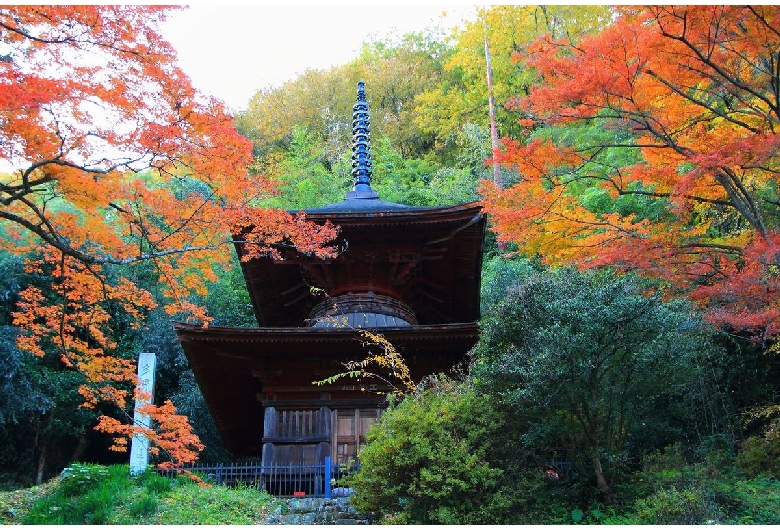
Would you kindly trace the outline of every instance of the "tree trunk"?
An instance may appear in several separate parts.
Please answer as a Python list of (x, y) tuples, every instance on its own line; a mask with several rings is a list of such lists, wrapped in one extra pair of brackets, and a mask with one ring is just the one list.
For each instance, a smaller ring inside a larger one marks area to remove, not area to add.
[(39, 454), (36, 469), (35, 484), (40, 486), (43, 482), (46, 465), (46, 461), (51, 438), (51, 431), (48, 430), (39, 446)]
[(79, 437), (76, 447), (73, 452), (70, 461), (72, 462), (76, 462), (81, 460), (89, 444), (88, 438), (84, 432), (82, 432)]
[(497, 157), (499, 147), (497, 127), (495, 113), (495, 104), (493, 90), (492, 65), (488, 38), (486, 35), (484, 44), (485, 46), (486, 70), (487, 84), (489, 97), (488, 101), (489, 105), (489, 112), (492, 150), (493, 154), (493, 163), (494, 181), (499, 189), (503, 188), (500, 172), (500, 166)]
[(604, 504), (611, 504), (611, 492), (608, 484), (605, 478), (601, 464), (599, 454), (598, 447), (597, 445), (592, 448), (592, 461), (598, 487), (604, 496)]

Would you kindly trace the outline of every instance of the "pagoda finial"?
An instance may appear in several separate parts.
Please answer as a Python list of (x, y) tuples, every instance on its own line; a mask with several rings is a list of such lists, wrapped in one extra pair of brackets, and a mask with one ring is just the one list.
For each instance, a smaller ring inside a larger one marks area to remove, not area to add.
[(353, 191), (347, 192), (347, 198), (368, 199), (378, 198), (377, 193), (371, 189), (370, 184), (372, 177), (372, 167), (370, 147), (370, 135), (369, 128), (370, 124), (368, 103), (366, 99), (363, 81), (358, 82), (357, 100), (353, 108), (353, 129), (352, 162)]

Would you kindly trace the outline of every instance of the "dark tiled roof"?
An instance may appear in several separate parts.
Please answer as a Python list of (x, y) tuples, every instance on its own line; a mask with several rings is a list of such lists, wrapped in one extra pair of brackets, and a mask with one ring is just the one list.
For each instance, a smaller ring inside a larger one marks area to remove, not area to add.
[(430, 210), (432, 208), (424, 207), (417, 207), (384, 201), (378, 198), (369, 199), (365, 198), (348, 198), (343, 201), (315, 208), (307, 209), (303, 212), (307, 214), (324, 214), (347, 213), (397, 212)]

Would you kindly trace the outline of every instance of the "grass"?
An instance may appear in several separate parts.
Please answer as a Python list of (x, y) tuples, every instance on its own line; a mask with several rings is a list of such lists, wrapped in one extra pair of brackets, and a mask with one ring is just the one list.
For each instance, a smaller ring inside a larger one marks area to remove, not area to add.
[(276, 509), (280, 502), (271, 496), (252, 488), (229, 488), (218, 486), (203, 487), (187, 478), (169, 479), (148, 471), (136, 477), (130, 477), (128, 465), (103, 466), (87, 464), (74, 464), (59, 477), (42, 486), (9, 492), (0, 492), (0, 524), (29, 524), (44, 525), (77, 524), (131, 524), (135, 525), (170, 524), (184, 525), (203, 524), (231, 525), (236, 524), (259, 524), (269, 512)]
[(4, 525), (9, 524), (18, 524), (20, 518), (24, 516), (32, 505), (39, 499), (48, 495), (55, 490), (58, 486), (60, 479), (58, 478), (39, 486), (25, 489), (10, 491), (0, 491), (0, 524)]

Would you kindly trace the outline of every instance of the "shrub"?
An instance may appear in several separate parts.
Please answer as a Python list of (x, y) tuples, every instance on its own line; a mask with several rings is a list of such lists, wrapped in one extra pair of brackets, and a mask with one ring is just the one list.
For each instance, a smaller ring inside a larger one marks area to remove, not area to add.
[(775, 478), (780, 478), (780, 447), (777, 442), (771, 443), (764, 437), (751, 437), (742, 443), (741, 450), (738, 456), (737, 464), (739, 468), (749, 476), (754, 477), (763, 476), (767, 476)]
[(715, 495), (715, 499), (722, 508), (724, 515), (723, 524), (749, 524), (776, 525), (780, 524), (780, 481), (765, 477), (754, 479), (738, 479), (734, 476), (712, 483), (711, 488)]
[(359, 511), (398, 514), (394, 521), (402, 520), (411, 524), (439, 523), (444, 524), (474, 524), (496, 521), (490, 512), (492, 495), (498, 490), (503, 472), (489, 462), (488, 450), (501, 424), (487, 397), (450, 382), (441, 382), (416, 395), (407, 396), (400, 403), (392, 404), (367, 434), (367, 444), (360, 453), (361, 470), (347, 480), (355, 492), (351, 500)]
[(663, 298), (658, 284), (629, 274), (619, 274), (608, 269), (584, 271), (564, 268), (531, 273), (513, 283), (486, 310), (481, 321), (482, 334), (473, 352), (471, 373), (485, 391), (501, 399), (527, 420), (521, 439), (527, 450), (541, 455), (557, 447), (569, 460), (591, 463), (589, 473), (599, 488), (602, 501), (611, 502), (612, 488), (634, 460), (646, 452), (680, 439), (692, 439), (713, 426), (699, 424), (703, 404), (711, 401), (700, 389), (709, 376), (704, 368), (721, 353), (710, 346), (710, 330), (688, 302)]
[(780, 478), (780, 418), (775, 418), (766, 428), (761, 435), (749, 438), (742, 443), (737, 459), (737, 466), (750, 477), (764, 476)]
[(65, 496), (75, 495), (83, 492), (109, 477), (109, 470), (104, 466), (81, 463), (75, 463), (70, 466), (63, 469), (61, 475), (60, 493)]
[(662, 490), (645, 499), (640, 500), (636, 504), (635, 524), (652, 524), (657, 525), (680, 524), (700, 524), (710, 521), (718, 521), (720, 516), (719, 510), (710, 495), (698, 489), (688, 489), (679, 491), (675, 488), (668, 490)]

